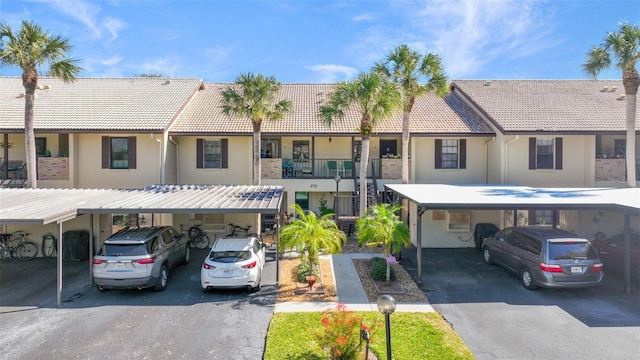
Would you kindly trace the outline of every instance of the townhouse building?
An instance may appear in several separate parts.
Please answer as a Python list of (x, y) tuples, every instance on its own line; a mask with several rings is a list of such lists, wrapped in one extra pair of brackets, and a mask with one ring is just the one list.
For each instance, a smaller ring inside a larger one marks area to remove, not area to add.
[[(221, 91), (228, 83), (205, 83), (200, 79), (128, 78), (113, 79), (83, 78), (69, 84), (53, 78), (42, 78), (35, 102), (35, 126), (38, 157), (38, 186), (50, 188), (126, 188), (162, 184), (251, 184), (253, 177), (252, 123), (247, 119), (225, 116), (220, 109)], [(621, 81), (527, 80), (454, 80), (446, 98), (429, 95), (417, 99), (411, 118), (410, 184), (513, 184), (537, 187), (626, 187), (624, 158), (625, 110)], [(290, 214), (293, 203), (320, 214), (325, 208), (344, 216), (357, 216), (355, 203), (359, 168), (366, 165), (371, 196), (381, 202), (385, 184), (400, 183), (402, 113), (379, 123), (372, 137), (369, 164), (360, 163), (361, 141), (357, 132), (361, 116), (355, 111), (328, 127), (319, 119), (318, 110), (334, 87), (330, 84), (283, 84), (280, 97), (291, 100), (295, 110), (280, 121), (263, 123), (261, 134), (261, 184), (285, 186), (286, 199), (283, 213)], [(517, 211), (442, 211), (434, 209), (421, 217), (430, 231), (412, 242), (425, 247), (471, 247), (474, 225), (489, 222), (502, 227), (515, 223), (556, 224), (590, 238), (595, 232), (616, 233), (620, 214), (592, 211), (521, 210)], [(0, 77), (2, 149), (0, 175), (3, 186), (19, 186), (24, 178), (24, 102), (21, 78)], [(138, 214), (138, 221), (184, 225), (201, 224), (213, 239), (228, 232), (227, 223), (248, 224), (265, 231), (276, 219), (245, 214), (199, 214), (179, 215)], [(95, 229), (102, 239), (109, 235), (121, 214), (101, 215)], [(82, 216), (66, 226), (83, 228), (89, 225)], [(48, 232), (47, 227), (28, 229), (33, 235)], [(415, 227), (415, 216), (410, 215), (410, 226)], [(639, 228), (636, 218), (631, 227)]]

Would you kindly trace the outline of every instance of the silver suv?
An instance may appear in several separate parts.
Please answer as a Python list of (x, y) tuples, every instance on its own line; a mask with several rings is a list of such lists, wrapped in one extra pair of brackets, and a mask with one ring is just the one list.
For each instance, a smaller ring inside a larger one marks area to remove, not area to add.
[(93, 258), (93, 274), (94, 282), (100, 291), (110, 288), (135, 288), (140, 289), (152, 287), (157, 291), (163, 291), (167, 285), (169, 270), (179, 264), (185, 264), (189, 262), (191, 254), (188, 238), (170, 226), (157, 226), (153, 227), (121, 230), (106, 239), (97, 254)]
[(603, 275), (603, 267), (596, 251), (588, 240), (564, 230), (538, 226), (507, 227), (492, 236), (484, 239), (482, 249), (484, 261), (489, 264), (496, 263), (519, 275), (523, 285), (526, 289), (533, 290), (540, 286), (550, 288), (572, 288), (597, 286), (602, 285)]

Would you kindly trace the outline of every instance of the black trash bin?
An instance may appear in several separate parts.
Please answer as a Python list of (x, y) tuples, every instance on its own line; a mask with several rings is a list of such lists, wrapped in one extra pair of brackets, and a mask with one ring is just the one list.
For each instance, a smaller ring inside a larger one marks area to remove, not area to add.
[(481, 248), (484, 238), (489, 237), (497, 233), (500, 229), (495, 225), (491, 223), (477, 223), (475, 229), (474, 234), (475, 246), (478, 250)]
[(89, 232), (85, 230), (68, 230), (61, 235), (63, 240), (62, 245), (63, 261), (74, 261), (89, 260)]

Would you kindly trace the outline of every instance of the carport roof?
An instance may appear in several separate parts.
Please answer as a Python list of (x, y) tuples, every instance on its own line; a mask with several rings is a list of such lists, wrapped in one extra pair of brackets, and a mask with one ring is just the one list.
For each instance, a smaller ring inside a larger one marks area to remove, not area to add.
[(280, 209), (284, 186), (248, 185), (154, 185), (145, 188), (127, 189), (0, 189), (0, 224), (47, 224), (59, 221), (65, 221), (82, 214), (121, 213), (263, 213), (276, 214)]
[(386, 184), (387, 188), (425, 208), (442, 210), (453, 209), (532, 209), (536, 208), (581, 209), (607, 208), (612, 210), (623, 211), (627, 210), (636, 215), (640, 214), (640, 188), (536, 188), (521, 186), (497, 185), (478, 185), (412, 184)]

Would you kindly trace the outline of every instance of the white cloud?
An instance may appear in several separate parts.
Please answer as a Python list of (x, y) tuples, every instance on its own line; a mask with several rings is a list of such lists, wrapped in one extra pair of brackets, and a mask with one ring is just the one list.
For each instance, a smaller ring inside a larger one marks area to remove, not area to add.
[(97, 61), (101, 64), (101, 65), (109, 67), (114, 66), (118, 64), (122, 61), (123, 57), (118, 55), (115, 55), (110, 58), (106, 59), (101, 59)]
[(160, 74), (166, 77), (172, 77), (179, 76), (179, 71), (181, 62), (179, 58), (175, 57), (167, 57), (163, 58), (160, 58), (149, 61), (144, 62), (143, 64), (130, 66), (135, 70), (137, 74), (145, 73), (152, 74)]
[(209, 65), (217, 65), (221, 63), (227, 59), (230, 55), (231, 51), (229, 48), (217, 47), (212, 47), (214, 48), (209, 48), (205, 50), (205, 55), (208, 60)]
[(377, 16), (368, 13), (364, 13), (355, 16), (351, 18), (352, 21), (357, 22), (369, 21), (373, 21), (377, 19)]
[(99, 2), (93, 2), (82, 0), (54, 0), (53, 5), (61, 12), (77, 20), (86, 26), (94, 37), (95, 38), (99, 39), (103, 37), (103, 31), (107, 31), (111, 36), (110, 41), (115, 40), (118, 36), (118, 31), (126, 27), (126, 23), (120, 20), (108, 16), (103, 20), (98, 19), (102, 8), (94, 4), (99, 4)]
[(102, 26), (111, 34), (111, 38), (110, 41), (111, 41), (115, 40), (118, 36), (118, 31), (126, 27), (126, 25), (123, 21), (111, 17), (107, 17), (102, 23)]
[(358, 70), (354, 68), (342, 65), (326, 64), (321, 65), (316, 65), (305, 67), (308, 69), (316, 73), (319, 83), (334, 83), (338, 81), (345, 80), (349, 80), (358, 73)]
[(502, 59), (514, 59), (545, 51), (558, 45), (563, 39), (554, 39), (550, 33), (555, 24), (547, 22), (547, 2), (534, 0), (496, 1), (453, 0), (455, 1), (435, 1), (421, 4), (422, 9), (417, 12), (413, 10), (415, 24), (424, 37), (432, 39), (437, 52), (443, 57), (448, 74), (454, 78), (466, 77), (475, 73), (487, 64)]

